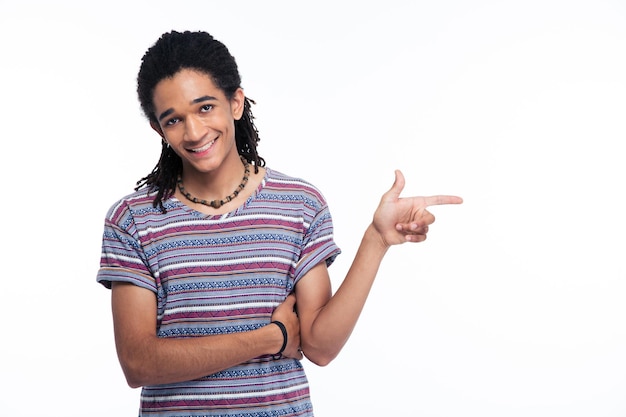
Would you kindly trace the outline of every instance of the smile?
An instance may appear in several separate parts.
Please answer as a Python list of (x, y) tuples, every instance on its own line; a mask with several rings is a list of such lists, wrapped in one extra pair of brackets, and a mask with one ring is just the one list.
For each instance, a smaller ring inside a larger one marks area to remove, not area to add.
[(215, 140), (212, 140), (212, 141), (201, 147), (200, 148), (190, 149), (190, 151), (196, 153), (203, 152), (209, 149), (215, 142)]

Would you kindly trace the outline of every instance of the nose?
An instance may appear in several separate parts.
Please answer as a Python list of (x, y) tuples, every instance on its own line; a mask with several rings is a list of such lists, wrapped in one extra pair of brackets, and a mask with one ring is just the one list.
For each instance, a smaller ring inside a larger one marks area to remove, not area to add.
[(195, 141), (201, 139), (206, 133), (206, 127), (202, 124), (201, 120), (200, 120), (193, 116), (189, 116), (185, 122), (185, 139), (191, 141)]

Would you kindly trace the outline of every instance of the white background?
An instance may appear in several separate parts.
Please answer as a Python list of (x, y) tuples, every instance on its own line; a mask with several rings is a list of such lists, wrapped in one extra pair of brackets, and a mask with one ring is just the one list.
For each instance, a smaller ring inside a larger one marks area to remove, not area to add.
[(425, 243), (395, 247), (388, 254), (354, 334), (338, 358), (324, 369), (306, 362), (317, 417), (391, 415), (440, 417), (593, 416), (626, 416), (626, 248), (624, 139), (626, 134), (626, 2), (614, 0), (440, 1), (115, 1), (0, 1), (0, 81), (2, 213), (0, 412), (3, 416), (132, 416), (137, 414), (139, 391), (127, 388), (114, 351), (108, 291), (96, 283), (104, 214), (114, 200), (129, 192), (156, 164), (161, 145), (141, 114), (135, 95), (135, 78), (143, 52), (166, 30), (203, 29), (225, 43), (238, 60), (246, 93), (258, 103), (254, 110), (261, 135), (260, 152), (270, 167), (310, 180), (325, 192), (335, 219), (336, 239), (344, 252), (331, 269), (335, 289), (339, 285), (381, 194), (391, 186), (395, 167), (407, 176), (406, 195), (457, 194), (465, 199), (464, 205), (433, 207), (437, 219)]

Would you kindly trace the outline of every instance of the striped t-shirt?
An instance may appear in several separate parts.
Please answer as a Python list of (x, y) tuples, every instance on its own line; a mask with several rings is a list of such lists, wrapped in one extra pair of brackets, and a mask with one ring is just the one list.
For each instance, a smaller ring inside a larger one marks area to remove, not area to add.
[[(334, 241), (332, 220), (326, 201), (318, 189), (308, 182), (268, 169), (263, 180), (255, 192), (243, 205), (231, 212), (219, 215), (207, 215), (194, 210), (173, 197), (164, 202), (167, 213), (153, 207), (153, 195), (143, 189), (126, 196), (111, 207), (105, 219), (101, 263), (96, 280), (109, 289), (112, 281), (125, 281), (153, 291), (157, 298), (157, 335), (164, 338), (181, 338), (249, 331), (268, 324), (274, 309), (285, 300), (300, 278), (319, 262), (330, 264), (340, 252)], [(270, 356), (263, 356), (226, 370), (193, 381), (144, 387), (141, 395), (140, 416), (213, 416), (280, 417), (313, 415), (307, 378), (300, 361), (293, 359), (274, 359)]]

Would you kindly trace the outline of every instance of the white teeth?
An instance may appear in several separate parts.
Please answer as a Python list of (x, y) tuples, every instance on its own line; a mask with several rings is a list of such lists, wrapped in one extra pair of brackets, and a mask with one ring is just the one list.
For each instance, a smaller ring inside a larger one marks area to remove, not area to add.
[(215, 140), (212, 141), (208, 143), (204, 146), (200, 148), (192, 149), (190, 150), (193, 152), (201, 152), (205, 151), (211, 147), (214, 144)]

